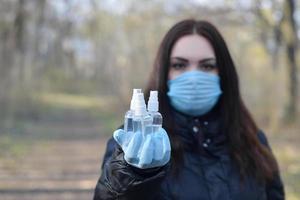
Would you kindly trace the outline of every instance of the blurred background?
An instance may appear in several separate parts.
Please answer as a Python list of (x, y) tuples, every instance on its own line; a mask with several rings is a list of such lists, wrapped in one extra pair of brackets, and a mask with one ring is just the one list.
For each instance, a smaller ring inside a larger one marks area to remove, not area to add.
[(259, 125), (266, 133), (279, 163), (288, 200), (300, 200), (300, 136), (299, 101), (300, 55), (299, 45), (300, 31), (300, 2), (296, 0), (156, 0), (142, 1), (127, 0), (0, 0), (0, 199), (5, 200), (28, 199), (33, 200), (40, 199), (92, 199), (93, 191), (100, 174), (100, 167), (107, 140), (118, 126), (123, 123), (124, 112), (128, 111), (132, 88), (145, 88), (160, 41), (168, 29), (178, 21), (186, 18), (207, 19), (218, 27), (225, 38), (235, 62), (239, 74), (243, 98)]

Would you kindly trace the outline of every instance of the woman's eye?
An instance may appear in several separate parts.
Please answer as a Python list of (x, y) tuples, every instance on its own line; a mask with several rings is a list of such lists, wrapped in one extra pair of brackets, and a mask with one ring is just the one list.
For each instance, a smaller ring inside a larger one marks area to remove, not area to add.
[(186, 65), (183, 63), (174, 63), (170, 65), (172, 66), (171, 67), (175, 69), (183, 69)]

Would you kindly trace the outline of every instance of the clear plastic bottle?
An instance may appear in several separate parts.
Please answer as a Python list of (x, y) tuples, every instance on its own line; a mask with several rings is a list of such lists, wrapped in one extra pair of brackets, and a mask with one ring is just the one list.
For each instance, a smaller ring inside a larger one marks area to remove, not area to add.
[(137, 98), (137, 94), (142, 92), (142, 90), (140, 89), (133, 89), (133, 93), (130, 105), (130, 110), (127, 111), (124, 118), (124, 131), (127, 132), (133, 132), (133, 120), (135, 107), (135, 103)]
[(146, 106), (143, 93), (139, 93), (138, 92), (137, 97), (135, 104), (135, 107), (133, 121), (133, 131), (136, 132), (140, 132), (144, 135), (142, 136), (146, 136), (147, 132), (146, 127), (152, 124), (152, 118), (148, 113), (146, 109)]
[(162, 127), (162, 115), (158, 112), (159, 108), (158, 96), (158, 92), (156, 91), (150, 91), (150, 96), (148, 102), (148, 112), (152, 118), (152, 123), (149, 128), (148, 126), (147, 128), (148, 132), (154, 133), (158, 131), (158, 129)]

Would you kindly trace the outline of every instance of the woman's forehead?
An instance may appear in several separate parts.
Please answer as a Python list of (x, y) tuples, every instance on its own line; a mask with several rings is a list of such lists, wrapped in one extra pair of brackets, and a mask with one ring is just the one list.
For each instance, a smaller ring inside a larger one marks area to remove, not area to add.
[(215, 54), (212, 46), (207, 39), (199, 35), (195, 34), (191, 35), (184, 36), (178, 39), (175, 43), (172, 49), (171, 53), (170, 58), (178, 57), (187, 59), (188, 60), (201, 60), (207, 58), (215, 58)]

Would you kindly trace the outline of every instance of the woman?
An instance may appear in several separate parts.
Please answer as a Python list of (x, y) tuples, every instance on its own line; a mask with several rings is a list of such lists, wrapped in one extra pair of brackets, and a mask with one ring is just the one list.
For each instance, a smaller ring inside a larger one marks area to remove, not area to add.
[[(168, 199), (235, 200), (284, 200), (284, 191), (277, 164), (269, 146), (265, 135), (257, 126), (245, 105), (240, 95), (238, 77), (234, 64), (224, 40), (216, 28), (208, 22), (190, 19), (182, 21), (174, 25), (166, 34), (160, 46), (146, 93), (147, 95), (150, 90), (158, 90), (159, 94), (160, 110), (164, 120), (163, 127), (158, 133), (160, 139), (153, 138), (145, 145), (139, 146), (152, 162), (147, 161), (139, 155), (132, 153), (132, 146), (122, 143), (126, 139), (131, 141), (131, 145), (141, 141), (119, 130), (114, 133), (114, 139), (109, 139), (102, 167), (102, 173), (95, 190), (94, 200), (105, 199)], [(156, 163), (152, 163), (156, 155), (152, 150), (162, 146), (161, 155)], [(171, 145), (171, 156), (169, 156), (168, 145), (169, 140)], [(162, 141), (161, 146), (156, 145), (157, 140)]]

